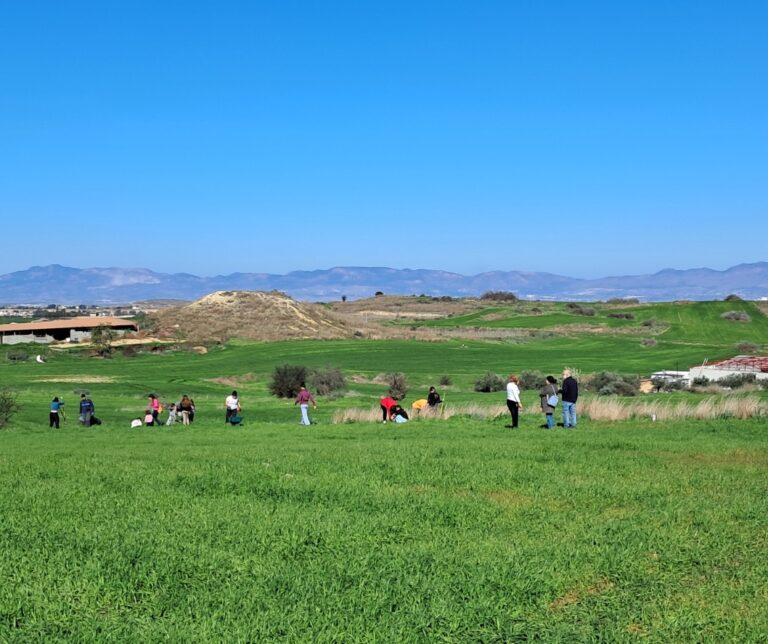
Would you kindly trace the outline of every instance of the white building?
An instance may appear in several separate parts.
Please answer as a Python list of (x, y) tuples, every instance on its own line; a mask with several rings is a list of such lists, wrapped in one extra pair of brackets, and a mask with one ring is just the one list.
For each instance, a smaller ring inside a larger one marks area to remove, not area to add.
[(768, 379), (768, 356), (751, 356), (744, 355), (710, 364), (704, 364), (690, 369), (690, 377), (692, 380), (697, 378), (704, 377), (712, 381), (717, 381), (727, 377), (737, 375), (754, 374), (757, 380), (764, 380)]

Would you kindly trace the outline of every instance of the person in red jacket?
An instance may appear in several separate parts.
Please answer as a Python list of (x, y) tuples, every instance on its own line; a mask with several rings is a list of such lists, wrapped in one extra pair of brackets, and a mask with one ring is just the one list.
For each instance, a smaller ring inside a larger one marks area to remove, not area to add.
[(398, 404), (396, 400), (388, 395), (380, 399), (380, 406), (382, 411), (382, 415), (383, 423), (386, 423), (389, 418), (391, 420), (392, 409)]

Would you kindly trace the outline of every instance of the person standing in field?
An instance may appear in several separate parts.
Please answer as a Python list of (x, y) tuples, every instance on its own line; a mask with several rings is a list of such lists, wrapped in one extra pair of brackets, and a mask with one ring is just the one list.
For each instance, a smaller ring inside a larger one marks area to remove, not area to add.
[(554, 429), (554, 420), (553, 416), (558, 398), (556, 385), (558, 381), (552, 376), (547, 376), (545, 384), (539, 391), (542, 412), (545, 414), (546, 425), (542, 426), (549, 430)]
[(190, 423), (194, 415), (194, 407), (190, 398), (185, 393), (182, 397), (177, 407), (178, 414), (179, 412), (182, 419), (182, 424), (186, 426), (190, 425)]
[(237, 415), (240, 411), (240, 405), (237, 391), (233, 390), (231, 394), (225, 398), (225, 423), (229, 423), (231, 417)]
[(310, 425), (311, 423), (308, 413), (308, 407), (311, 402), (314, 410), (318, 407), (314, 398), (304, 385), (301, 385), (294, 404), (300, 406), (301, 412), (301, 425)]
[(151, 425), (156, 426), (160, 424), (159, 421), (160, 403), (158, 398), (152, 393), (148, 395), (151, 414), (153, 418)]
[(50, 405), (49, 418), (49, 428), (60, 429), (60, 411), (63, 416), (63, 411), (62, 407), (64, 403), (60, 401), (58, 397), (54, 397)]
[(434, 409), (442, 402), (441, 398), (439, 394), (434, 386), (430, 386), (427, 399), (428, 404), (430, 408)]
[(173, 426), (176, 421), (177, 415), (177, 407), (175, 403), (172, 403), (169, 408), (168, 417), (165, 424), (167, 426)]
[(560, 392), (562, 397), (563, 424), (564, 428), (575, 428), (577, 423), (576, 408), (576, 404), (578, 397), (578, 381), (573, 377), (570, 369), (564, 369), (563, 374), (563, 379)]
[(517, 376), (512, 373), (509, 377), (506, 387), (506, 403), (511, 416), (511, 425), (506, 426), (510, 428), (518, 428), (519, 414), (519, 410), (523, 408), (520, 399), (519, 380)]
[(92, 418), (95, 411), (95, 406), (92, 400), (87, 397), (85, 393), (82, 393), (79, 408), (80, 420), (84, 427), (90, 427)]

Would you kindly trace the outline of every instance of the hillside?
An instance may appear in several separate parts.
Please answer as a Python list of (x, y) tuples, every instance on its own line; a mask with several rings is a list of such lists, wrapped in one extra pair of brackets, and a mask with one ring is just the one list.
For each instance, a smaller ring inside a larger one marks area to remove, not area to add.
[(179, 336), (191, 342), (224, 341), (234, 338), (265, 341), (308, 338), (321, 339), (339, 339), (352, 336), (355, 329), (341, 317), (319, 305), (297, 302), (283, 293), (250, 291), (217, 291), (187, 305), (168, 308), (155, 312), (152, 317), (162, 335)]

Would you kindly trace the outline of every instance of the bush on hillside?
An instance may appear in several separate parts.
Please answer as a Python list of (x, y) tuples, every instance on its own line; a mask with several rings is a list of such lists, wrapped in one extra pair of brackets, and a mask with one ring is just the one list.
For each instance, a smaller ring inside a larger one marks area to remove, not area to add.
[(17, 401), (16, 394), (7, 389), (4, 389), (0, 391), (0, 429), (3, 429), (7, 424), (15, 413), (20, 409)]
[(475, 391), (489, 393), (504, 390), (506, 385), (503, 379), (498, 374), (488, 371), (475, 382), (474, 389)]
[(507, 302), (517, 302), (519, 298), (516, 294), (506, 291), (490, 291), (483, 293), (480, 297), (481, 300), (489, 300)]
[(331, 367), (327, 367), (320, 369), (316, 369), (311, 372), (309, 379), (310, 387), (319, 395), (326, 396), (343, 391), (347, 385), (344, 374), (340, 369)]
[(277, 397), (286, 398), (290, 398), (296, 396), (301, 386), (306, 383), (307, 375), (307, 370), (305, 366), (289, 365), (284, 365), (275, 367), (269, 387), (270, 392)]
[(648, 347), (654, 347), (658, 344), (656, 339), (652, 338), (643, 338), (641, 341), (641, 346)]
[(521, 372), (519, 376), (519, 388), (522, 390), (538, 390), (545, 384), (545, 375), (538, 371), (526, 371)]
[(595, 309), (590, 307), (585, 307), (579, 304), (574, 302), (569, 302), (566, 306), (573, 314), (577, 315), (590, 316), (594, 316), (596, 313)]
[(385, 381), (388, 386), (388, 392), (390, 396), (396, 400), (400, 400), (404, 399), (408, 391), (408, 384), (406, 376), (400, 372), (393, 372), (387, 374), (385, 377)]
[(635, 316), (631, 313), (625, 313), (615, 312), (613, 313), (609, 313), (606, 317), (618, 319), (634, 320)]
[(751, 322), (751, 317), (744, 311), (738, 311), (735, 310), (731, 311), (727, 311), (720, 315), (721, 318), (733, 321), (742, 322)]
[(452, 381), (451, 377), (447, 375), (442, 375), (439, 380), (439, 384), (442, 386), (448, 386), (452, 385)]
[(753, 353), (757, 353), (760, 349), (759, 345), (754, 343), (745, 341), (746, 342), (741, 342), (735, 345), (737, 350), (741, 353), (746, 353), (744, 354)]
[(636, 376), (603, 371), (595, 374), (592, 378), (589, 384), (589, 389), (602, 396), (607, 395), (634, 396), (638, 394), (640, 383), (639, 378)]
[(644, 320), (640, 322), (641, 326), (651, 328), (656, 326), (658, 322), (654, 319), (652, 318)]
[(699, 376), (691, 380), (691, 387), (708, 387), (711, 383), (710, 379), (705, 376)]
[(730, 294), (724, 298), (724, 301), (742, 301), (741, 297), (735, 294)]

